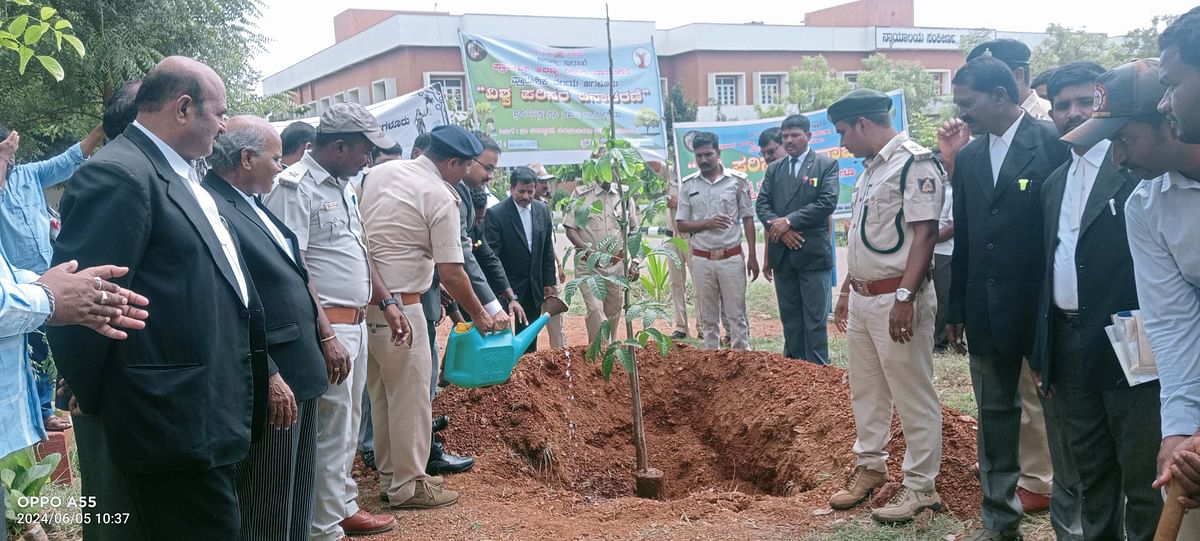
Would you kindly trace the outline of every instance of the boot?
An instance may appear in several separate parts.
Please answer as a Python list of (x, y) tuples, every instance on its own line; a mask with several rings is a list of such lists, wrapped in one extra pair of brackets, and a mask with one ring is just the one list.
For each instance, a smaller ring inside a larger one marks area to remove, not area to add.
[(882, 523), (898, 523), (911, 521), (924, 509), (940, 510), (942, 506), (942, 501), (936, 490), (919, 491), (903, 486), (885, 506), (873, 511), (872, 518), (876, 521)]
[(434, 441), (432, 445), (429, 458), (426, 469), (427, 474), (433, 476), (444, 474), (461, 473), (469, 470), (475, 465), (475, 459), (472, 457), (461, 457), (445, 452), (442, 442)]
[(424, 480), (417, 480), (414, 496), (402, 503), (390, 506), (394, 509), (416, 510), (431, 509), (449, 506), (457, 503), (459, 497), (457, 492), (452, 491), (441, 486), (436, 486)]
[(446, 415), (440, 415), (442, 416), (435, 417), (432, 422), (432, 432), (435, 433), (439, 432), (445, 429), (448, 425), (450, 421), (449, 417)]
[(870, 470), (863, 466), (857, 466), (843, 489), (834, 494), (829, 501), (830, 507), (837, 510), (845, 510), (853, 508), (871, 496), (873, 490), (881, 487), (886, 483), (887, 473)]

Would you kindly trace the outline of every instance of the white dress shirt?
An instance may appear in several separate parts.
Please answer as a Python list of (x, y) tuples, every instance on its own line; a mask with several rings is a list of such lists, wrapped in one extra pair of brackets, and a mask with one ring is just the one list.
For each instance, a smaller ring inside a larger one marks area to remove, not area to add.
[(1055, 304), (1059, 309), (1074, 311), (1079, 310), (1078, 284), (1075, 257), (1082, 216), (1100, 168), (1110, 147), (1109, 140), (1102, 140), (1081, 156), (1072, 151), (1072, 161), (1068, 170), (1058, 222), (1057, 244), (1054, 252), (1053, 283), (1053, 296)]
[(807, 149), (798, 156), (794, 157), (789, 156), (788, 159), (790, 160), (789, 165), (791, 173), (793, 177), (800, 178), (800, 169), (804, 162), (810, 150)]
[(163, 154), (172, 170), (180, 177), (198, 203), (219, 243), (235, 277), (243, 304), (248, 306), (248, 294), (247, 283), (243, 273), (238, 253), (229, 230), (220, 215), (214, 200), (207, 190), (202, 187), (195, 171), (181, 155), (136, 120), (132, 124), (142, 130)]
[(531, 205), (522, 206), (518, 205), (517, 207), (525, 234), (528, 249), (532, 254), (532, 236), (533, 232), (532, 228)]
[(259, 206), (257, 200), (252, 196), (246, 194), (238, 190), (239, 195), (246, 199), (247, 203), (251, 206), (262, 221), (269, 232), (275, 241), (293, 261), (296, 261), (295, 255), (288, 239), (283, 234), (273, 222), (263, 209)]
[(998, 137), (993, 134), (989, 134), (989, 141), (990, 157), (994, 186), (998, 181), (998, 176), (1021, 121), (1026, 114), (1022, 111), (1018, 117), (1002, 136)]

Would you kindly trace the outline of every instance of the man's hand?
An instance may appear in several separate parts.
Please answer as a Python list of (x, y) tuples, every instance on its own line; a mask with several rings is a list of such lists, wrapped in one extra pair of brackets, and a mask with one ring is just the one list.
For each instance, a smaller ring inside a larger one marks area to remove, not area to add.
[(69, 397), (68, 402), (68, 409), (71, 415), (83, 415), (83, 413), (79, 407), (75, 397), (65, 379), (60, 378), (57, 383), (56, 396), (59, 397)]
[(0, 141), (0, 167), (5, 166), (13, 160), (19, 147), (19, 135), (17, 131), (13, 130), (9, 134), (3, 141)]
[(557, 273), (558, 283), (566, 284), (567, 279), (566, 274), (564, 269), (560, 266), (558, 266)]
[(914, 318), (914, 302), (903, 302), (895, 301), (889, 315), (889, 333), (893, 341), (902, 344), (911, 341), (913, 334), (912, 326)]
[(119, 340), (127, 338), (127, 334), (117, 328), (144, 329), (148, 312), (135, 306), (146, 306), (149, 301), (145, 297), (107, 281), (112, 278), (123, 276), (128, 272), (128, 268), (108, 265), (93, 267), (77, 272), (78, 263), (73, 260), (53, 267), (37, 279), (53, 293), (55, 304), (54, 313), (47, 323), (54, 326), (83, 325), (106, 337)]
[(351, 360), (348, 352), (342, 344), (339, 338), (335, 334), (328, 337), (322, 338), (321, 347), (327, 366), (327, 373), (330, 383), (335, 385), (340, 384), (347, 378), (351, 369)]
[(749, 281), (753, 282), (756, 281), (760, 273), (759, 264), (756, 257), (747, 258), (747, 275), (752, 279)]
[(440, 325), (447, 316), (446, 306), (443, 304), (438, 307), (439, 311), (439, 315), (434, 324), (435, 326)]
[(1041, 370), (1037, 370), (1031, 369), (1030, 371), (1036, 385), (1038, 393), (1045, 397), (1049, 398), (1051, 394), (1051, 391), (1043, 391), (1043, 382)]
[(942, 127), (937, 130), (937, 143), (939, 151), (946, 157), (953, 159), (957, 152), (970, 141), (970, 129), (961, 119), (955, 118), (945, 122)]
[(849, 295), (844, 293), (839, 295), (834, 312), (834, 322), (837, 329), (844, 333), (847, 331), (848, 325), (848, 303)]
[[(497, 312), (495, 319), (487, 313), (486, 309), (481, 311), (475, 316), (472, 317), (473, 325), (478, 329), (481, 334), (488, 334), (499, 330), (508, 326), (508, 320), (506, 315), (502, 312)], [(504, 324), (502, 327), (497, 320), (503, 316)]]
[(797, 231), (789, 230), (788, 232), (781, 236), (780, 240), (791, 250), (798, 250), (803, 247), (804, 241), (803, 233)]
[(543, 297), (552, 297), (557, 296), (557, 286), (545, 286), (543, 289)]
[(667, 202), (667, 208), (674, 210), (678, 208), (678, 198), (675, 196), (669, 196)]
[(773, 270), (768, 263), (764, 263), (762, 270), (762, 274), (765, 279), (768, 283), (773, 282)]
[(298, 421), (298, 409), (292, 391), (278, 372), (269, 377), (268, 410), (268, 419), (270, 424), (277, 429), (285, 429), (290, 427)]
[(769, 221), (770, 227), (767, 233), (770, 240), (773, 241), (779, 241), (783, 235), (790, 231), (792, 231), (790, 223), (786, 217), (779, 217)]
[(630, 261), (630, 265), (627, 277), (628, 281), (638, 281), (640, 278), (640, 261), (635, 259)]
[(528, 325), (528, 318), (523, 308), (518, 300), (515, 299), (508, 302), (509, 312), (513, 320), (522, 325)]
[(731, 227), (734, 223), (733, 219), (729, 214), (719, 213), (704, 221), (704, 230), (722, 230)]
[(413, 334), (410, 324), (402, 310), (396, 305), (389, 305), (384, 312), (385, 319), (391, 332), (392, 342), (397, 347), (404, 345), (411, 347)]
[(960, 323), (958, 324), (947, 324), (946, 327), (947, 340), (955, 352), (959, 354), (967, 354), (967, 349), (963, 341), (964, 337), (964, 325)]
[(1168, 467), (1170, 471), (1170, 479), (1172, 483), (1177, 483), (1182, 490), (1184, 495), (1180, 501), (1184, 508), (1189, 509), (1200, 507), (1200, 435), (1193, 435), (1178, 444), (1171, 455)]
[(1172, 435), (1163, 439), (1160, 445), (1160, 450), (1157, 457), (1157, 469), (1158, 475), (1152, 486), (1157, 489), (1164, 487), (1173, 480), (1174, 474), (1171, 468), (1173, 460), (1173, 456), (1177, 451), (1186, 447), (1185, 443), (1189, 442), (1192, 438), (1181, 435)]

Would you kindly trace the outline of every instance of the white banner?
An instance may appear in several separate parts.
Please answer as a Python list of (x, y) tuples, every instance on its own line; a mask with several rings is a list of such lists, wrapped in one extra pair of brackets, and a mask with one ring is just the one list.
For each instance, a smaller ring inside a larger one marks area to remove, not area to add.
[[(446, 104), (438, 85), (432, 85), (408, 94), (366, 106), (367, 110), (374, 116), (386, 134), (390, 136), (403, 147), (405, 157), (409, 154), (417, 136), (430, 131), (435, 127), (449, 123)], [(280, 132), (288, 125), (300, 120), (316, 127), (319, 123), (319, 116), (301, 119), (270, 123)]]

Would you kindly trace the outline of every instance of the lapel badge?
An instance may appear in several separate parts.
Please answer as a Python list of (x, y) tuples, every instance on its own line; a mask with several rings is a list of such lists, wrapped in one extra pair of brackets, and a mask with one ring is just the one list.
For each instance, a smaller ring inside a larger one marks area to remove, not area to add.
[(932, 177), (927, 177), (919, 179), (919, 189), (921, 193), (928, 194), (932, 194), (936, 192), (936, 185)]
[(1026, 191), (1028, 187), (1030, 182), (1029, 179), (1019, 179), (1018, 182), (1020, 191)]

